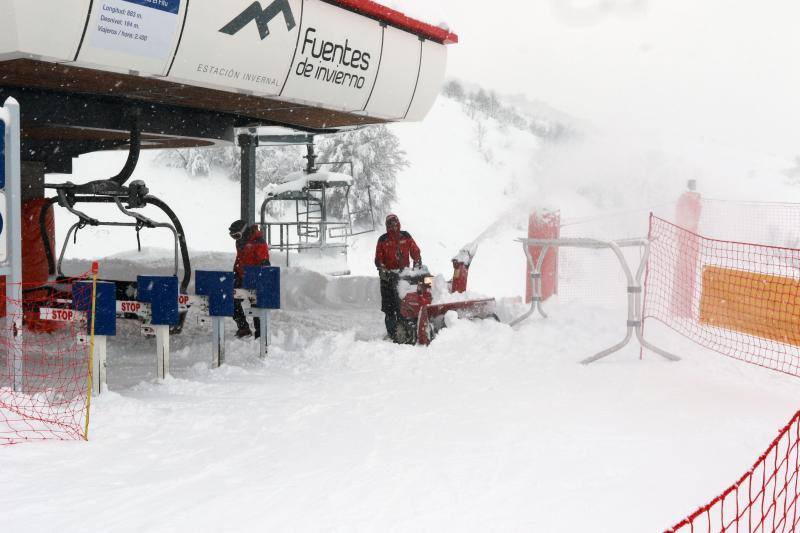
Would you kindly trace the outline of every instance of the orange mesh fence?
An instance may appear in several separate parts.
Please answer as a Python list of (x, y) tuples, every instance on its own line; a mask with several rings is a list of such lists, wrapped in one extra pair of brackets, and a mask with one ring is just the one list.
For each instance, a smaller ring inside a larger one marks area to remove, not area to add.
[(731, 357), (800, 377), (800, 250), (796, 249), (705, 238), (652, 215), (650, 228), (651, 252), (647, 272), (643, 316), (645, 320), (657, 320), (700, 345)]
[(798, 504), (800, 489), (798, 482), (800, 463), (800, 414), (799, 411), (747, 473), (719, 496), (667, 531), (667, 533), (698, 533), (735, 532), (740, 533), (795, 532), (800, 524), (800, 510)]
[[(40, 286), (23, 285), (21, 344), (13, 342), (13, 317), (7, 316), (6, 310), (19, 309), (19, 305), (9, 305), (6, 297), (4, 280), (2, 279), (0, 297), (0, 366), (0, 446), (24, 442), (48, 440), (76, 440), (85, 438), (89, 371), (89, 342), (84, 314), (72, 311), (72, 281), (44, 287)], [(91, 299), (91, 291), (82, 291), (81, 298)]]

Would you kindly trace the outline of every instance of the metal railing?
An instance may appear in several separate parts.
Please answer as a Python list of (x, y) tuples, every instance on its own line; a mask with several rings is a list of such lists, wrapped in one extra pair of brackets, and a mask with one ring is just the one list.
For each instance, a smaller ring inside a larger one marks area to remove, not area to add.
[[(527, 319), (538, 310), (543, 318), (548, 317), (542, 306), (542, 268), (545, 257), (550, 249), (566, 247), (592, 249), (610, 249), (618, 259), (627, 280), (628, 308), (626, 337), (618, 343), (582, 361), (584, 365), (592, 363), (620, 350), (630, 342), (634, 334), (641, 345), (670, 361), (679, 361), (680, 357), (654, 346), (643, 338), (642, 299), (643, 288), (642, 279), (649, 255), (650, 243), (647, 239), (627, 239), (612, 241), (584, 238), (537, 239), (528, 238), (517, 239), (523, 246), (525, 254), (530, 265), (533, 290), (530, 310), (510, 323), (512, 327)], [(640, 263), (635, 276), (622, 252), (622, 247), (640, 247), (642, 251)], [(534, 261), (530, 247), (541, 247), (538, 260)]]
[(286, 252), (285, 266), (290, 267), (290, 252), (316, 249), (323, 250), (343, 250), (345, 254), (348, 246), (346, 241), (340, 242), (319, 242), (319, 238), (324, 232), (330, 239), (346, 239), (349, 235), (349, 225), (344, 222), (262, 222), (258, 224), (265, 234), (271, 250)]

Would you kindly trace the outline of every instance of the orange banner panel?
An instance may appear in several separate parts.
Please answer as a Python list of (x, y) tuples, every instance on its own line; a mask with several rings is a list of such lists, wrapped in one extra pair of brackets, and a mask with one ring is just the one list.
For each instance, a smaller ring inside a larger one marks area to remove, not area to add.
[(702, 323), (788, 344), (800, 346), (800, 280), (793, 278), (744, 271), (707, 265), (703, 271), (703, 281), (700, 306), (700, 319)]

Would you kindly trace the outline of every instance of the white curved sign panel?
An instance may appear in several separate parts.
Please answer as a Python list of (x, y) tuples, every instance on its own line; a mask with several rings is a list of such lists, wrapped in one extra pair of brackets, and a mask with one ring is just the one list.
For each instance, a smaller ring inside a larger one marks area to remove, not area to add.
[(369, 116), (387, 119), (402, 119), (405, 115), (413, 98), (419, 70), (421, 49), (421, 41), (417, 36), (391, 27), (385, 27), (384, 40), (379, 74), (371, 97), (364, 111)]
[(74, 61), (86, 22), (90, 0), (3, 0), (4, 12), (0, 17), (0, 53), (11, 52), (18, 56), (38, 55), (45, 59), (61, 61)]
[(289, 70), (299, 35), (302, 12), (302, 0), (268, 0), (261, 2), (250, 0), (192, 0), (183, 35), (169, 78), (209, 87), (220, 87), (247, 90), (259, 95), (276, 96), (281, 92)]
[(379, 66), (383, 30), (377, 21), (351, 13), (319, 0), (305, 0), (300, 34), (294, 59), (282, 96), (289, 99), (320, 104), (330, 108), (346, 111), (362, 111), (372, 91)]
[(438, 95), (445, 71), (447, 47), (321, 0), (0, 0), (6, 11), (0, 15), (0, 58), (34, 57), (46, 61), (80, 65), (102, 70), (165, 77), (168, 81), (295, 102), (387, 120), (422, 120)]
[(447, 50), (445, 46), (429, 41), (424, 41), (422, 48), (422, 61), (420, 67), (418, 80), (413, 101), (407, 113), (403, 118), (410, 121), (422, 120), (429, 112), (441, 90), (445, 75), (447, 56)]

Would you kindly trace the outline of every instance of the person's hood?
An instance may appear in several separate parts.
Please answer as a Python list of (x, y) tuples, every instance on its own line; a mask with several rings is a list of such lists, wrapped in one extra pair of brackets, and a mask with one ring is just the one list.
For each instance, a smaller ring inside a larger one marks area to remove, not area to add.
[(234, 232), (243, 232), (245, 229), (247, 225), (243, 220), (235, 220), (229, 227), (229, 232), (233, 233)]
[(390, 222), (395, 221), (397, 222), (397, 231), (399, 232), (401, 228), (399, 218), (396, 214), (390, 214), (386, 217), (385, 224), (387, 232), (389, 232), (389, 226)]

